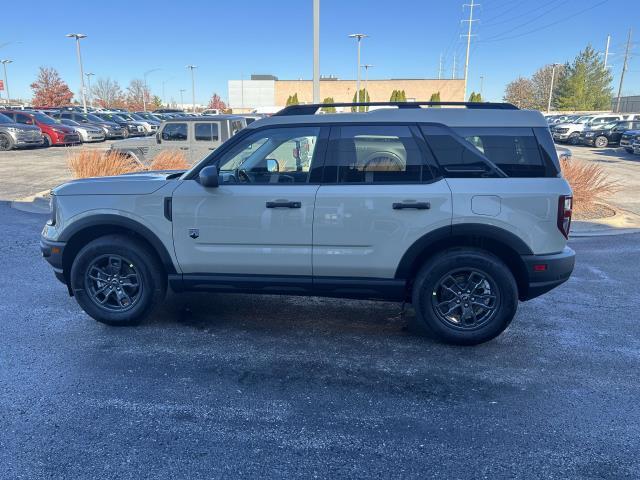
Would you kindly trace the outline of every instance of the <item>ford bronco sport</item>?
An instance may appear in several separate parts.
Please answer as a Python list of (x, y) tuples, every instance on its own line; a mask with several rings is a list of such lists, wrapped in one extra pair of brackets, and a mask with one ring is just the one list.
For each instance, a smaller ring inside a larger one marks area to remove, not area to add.
[(476, 344), (497, 337), (513, 319), (519, 302), (539, 296), (569, 279), (574, 265), (574, 252), (566, 246), (571, 221), (572, 193), (562, 175), (547, 124), (540, 112), (520, 110), (509, 104), (440, 102), (436, 105), (458, 108), (421, 108), (435, 104), (412, 102), (363, 113), (315, 114), (324, 105), (291, 105), (275, 115), (252, 123), (185, 172), (153, 172), (73, 181), (53, 189), (51, 218), (42, 231), (41, 252), (82, 308), (96, 320), (116, 326), (140, 323), (163, 299), (168, 285), (175, 291), (200, 291), (303, 295), (388, 300), (413, 303), (419, 328), (442, 341), (459, 344)]

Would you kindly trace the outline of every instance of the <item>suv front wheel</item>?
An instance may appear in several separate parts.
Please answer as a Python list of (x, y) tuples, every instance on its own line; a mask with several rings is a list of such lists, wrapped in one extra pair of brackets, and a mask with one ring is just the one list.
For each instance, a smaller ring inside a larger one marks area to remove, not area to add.
[(144, 243), (125, 235), (106, 235), (90, 242), (79, 252), (73, 262), (70, 274), (71, 285), (77, 301), (84, 311), (96, 320), (103, 323), (116, 326), (137, 324), (150, 314), (163, 299), (166, 291), (166, 277), (161, 266), (155, 256)]
[(425, 263), (416, 278), (413, 286), (412, 301), (416, 314), (416, 320), (420, 329), (430, 336), (448, 343), (464, 345), (474, 345), (493, 339), (505, 330), (512, 320), (516, 312), (518, 299), (516, 282), (511, 272), (503, 262), (492, 254), (484, 250), (469, 248), (452, 248), (437, 255)]

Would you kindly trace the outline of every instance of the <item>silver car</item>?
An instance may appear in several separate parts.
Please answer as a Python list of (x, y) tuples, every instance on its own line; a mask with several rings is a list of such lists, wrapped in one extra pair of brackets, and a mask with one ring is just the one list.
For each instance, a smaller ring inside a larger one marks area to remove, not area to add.
[(94, 142), (101, 142), (105, 140), (105, 135), (104, 130), (98, 127), (86, 124), (81, 124), (73, 120), (67, 119), (60, 119), (59, 122), (64, 125), (68, 126), (74, 129), (79, 135), (83, 143)]
[(15, 122), (10, 118), (0, 113), (0, 151), (10, 150), (16, 148), (22, 148), (43, 145), (44, 140), (40, 128), (34, 125), (20, 124)]

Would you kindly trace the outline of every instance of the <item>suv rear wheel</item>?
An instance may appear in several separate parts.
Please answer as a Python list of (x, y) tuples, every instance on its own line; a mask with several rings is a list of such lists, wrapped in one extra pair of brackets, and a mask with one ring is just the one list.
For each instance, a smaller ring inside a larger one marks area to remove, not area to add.
[(7, 134), (1, 133), (0, 136), (0, 151), (6, 151), (10, 150), (14, 147), (14, 143), (12, 138), (11, 136)]
[(505, 330), (512, 320), (516, 312), (518, 299), (516, 282), (511, 272), (502, 261), (490, 253), (479, 249), (467, 248), (455, 248), (444, 251), (426, 262), (416, 277), (413, 288), (412, 299), (418, 325), (426, 334), (444, 342), (463, 345), (474, 345), (493, 339)]
[(77, 301), (86, 313), (98, 321), (110, 325), (132, 325), (141, 322), (163, 300), (166, 290), (166, 277), (161, 266), (156, 258), (142, 242), (122, 235), (108, 235), (92, 241), (79, 252), (74, 260), (70, 275), (72, 288)]
[(607, 137), (603, 136), (599, 136), (595, 139), (594, 144), (595, 146), (601, 148), (607, 147), (608, 143), (608, 141)]

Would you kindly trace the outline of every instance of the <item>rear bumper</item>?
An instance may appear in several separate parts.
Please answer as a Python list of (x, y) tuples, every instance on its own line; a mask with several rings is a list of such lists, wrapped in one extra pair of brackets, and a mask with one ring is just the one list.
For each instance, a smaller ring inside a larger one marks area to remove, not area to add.
[(64, 275), (62, 258), (65, 246), (65, 242), (54, 242), (41, 237), (40, 242), (40, 247), (43, 258), (52, 266), (55, 275), (58, 280), (66, 284), (66, 280)]
[(537, 297), (553, 289), (568, 280), (574, 268), (575, 262), (575, 253), (570, 247), (565, 247), (563, 251), (557, 254), (541, 255), (523, 255), (522, 259), (526, 267), (527, 275), (527, 287), (525, 292), (521, 292), (520, 300), (528, 300)]

